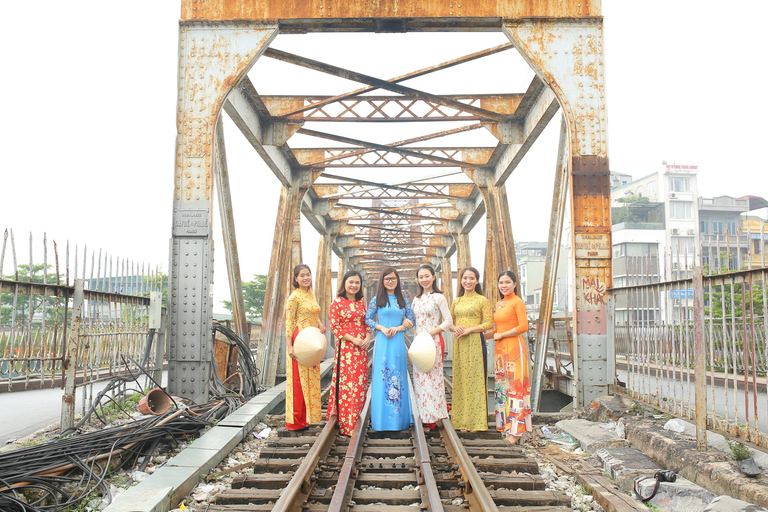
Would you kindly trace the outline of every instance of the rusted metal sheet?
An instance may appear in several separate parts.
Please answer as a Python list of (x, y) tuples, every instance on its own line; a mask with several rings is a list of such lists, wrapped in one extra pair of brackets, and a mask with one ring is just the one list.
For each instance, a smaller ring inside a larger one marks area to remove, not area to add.
[(359, 0), (340, 2), (328, 0), (313, 0), (306, 2), (286, 2), (279, 0), (182, 0), (181, 20), (249, 20), (290, 19), (325, 20), (336, 18), (440, 18), (445, 19), (468, 18), (530, 18), (534, 17), (569, 18), (601, 16), (601, 0), (535, 0), (527, 2), (509, 2), (497, 0), (479, 0), (460, 4), (434, 0), (386, 0), (375, 2)]

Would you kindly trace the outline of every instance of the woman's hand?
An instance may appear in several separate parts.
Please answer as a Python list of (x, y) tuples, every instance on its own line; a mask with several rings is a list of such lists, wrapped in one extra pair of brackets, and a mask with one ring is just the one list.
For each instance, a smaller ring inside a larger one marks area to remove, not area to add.
[(397, 327), (389, 327), (391, 328), (386, 328), (383, 332), (388, 339), (390, 339), (394, 337), (397, 332)]
[(408, 318), (404, 318), (403, 323), (402, 325), (407, 329), (408, 329), (412, 328), (414, 324)]
[(287, 346), (287, 354), (291, 359), (296, 360), (296, 357), (292, 346)]
[(455, 326), (453, 330), (455, 337), (459, 338), (465, 335), (467, 330), (463, 327), (459, 326)]
[(363, 349), (367, 349), (370, 343), (370, 338), (367, 334), (364, 339), (358, 338), (356, 338), (357, 342), (356, 344), (359, 348)]
[(501, 333), (496, 332), (496, 333), (493, 334), (493, 338), (495, 341), (499, 341), (505, 338), (504, 337)]
[(318, 326), (318, 328), (322, 334), (325, 334), (326, 330), (326, 328), (324, 324), (323, 323), (319, 323)]

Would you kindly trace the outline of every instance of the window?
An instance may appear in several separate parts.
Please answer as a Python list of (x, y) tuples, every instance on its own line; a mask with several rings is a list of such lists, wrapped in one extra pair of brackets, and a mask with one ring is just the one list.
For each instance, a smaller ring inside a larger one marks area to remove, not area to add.
[(655, 194), (656, 192), (656, 183), (654, 182), (652, 182), (648, 184), (648, 195), (651, 196)]
[(710, 263), (710, 259), (709, 255), (702, 255), (702, 264), (705, 265), (709, 265)]
[(670, 191), (675, 192), (690, 192), (690, 178), (678, 177), (670, 178)]
[(705, 219), (701, 220), (700, 221), (700, 233), (703, 234), (707, 234), (708, 232), (708, 221)]
[(693, 217), (692, 202), (670, 201), (670, 214), (671, 218), (676, 219), (689, 219)]
[(727, 229), (729, 234), (734, 235), (736, 234), (736, 221), (732, 219), (728, 219), (730, 220), (727, 220)]
[(691, 237), (675, 237), (673, 236), (671, 240), (672, 242), (672, 249), (673, 253), (686, 254), (690, 254), (694, 253), (695, 238)]
[(719, 218), (713, 218), (712, 223), (712, 233), (715, 234), (722, 234), (724, 233), (724, 229), (723, 220)]
[(636, 190), (636, 193), (637, 197), (643, 197), (642, 187), (638, 187)]

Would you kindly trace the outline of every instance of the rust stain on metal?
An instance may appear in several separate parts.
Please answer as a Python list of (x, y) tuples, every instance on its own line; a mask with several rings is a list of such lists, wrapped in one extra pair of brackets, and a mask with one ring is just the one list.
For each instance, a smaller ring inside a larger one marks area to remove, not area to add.
[(422, 18), (529, 18), (533, 17), (572, 18), (601, 16), (601, 0), (535, 0), (524, 2), (511, 2), (496, 0), (476, 0), (472, 2), (456, 3), (434, 0), (383, 0), (375, 2), (356, 0), (341, 2), (326, 2), (322, 0), (311, 0), (307, 2), (286, 2), (281, 0), (182, 0), (181, 19), (186, 20), (247, 20), (284, 19), (288, 20), (307, 19), (324, 20), (339, 18), (391, 18), (395, 19)]

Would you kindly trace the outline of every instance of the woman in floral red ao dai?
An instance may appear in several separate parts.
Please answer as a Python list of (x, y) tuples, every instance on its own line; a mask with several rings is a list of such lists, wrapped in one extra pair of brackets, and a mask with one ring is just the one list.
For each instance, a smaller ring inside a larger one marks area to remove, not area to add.
[(327, 416), (337, 414), (340, 434), (351, 435), (364, 404), (368, 383), (368, 347), (370, 343), (370, 334), (364, 320), (367, 308), (363, 296), (361, 275), (353, 269), (345, 274), (340, 284), (337, 295), (330, 308), (330, 328), (337, 340)]

